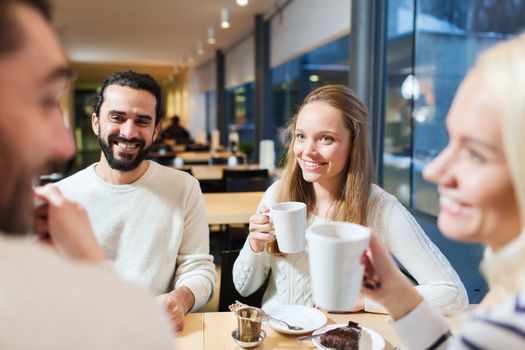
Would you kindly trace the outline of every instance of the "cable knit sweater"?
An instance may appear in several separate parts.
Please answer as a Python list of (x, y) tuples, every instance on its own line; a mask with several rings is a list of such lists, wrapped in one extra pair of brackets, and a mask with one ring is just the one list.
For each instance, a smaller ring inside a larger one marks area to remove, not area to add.
[[(468, 304), (468, 298), (464, 287), (457, 274), (448, 261), (426, 235), (411, 215), (397, 199), (377, 186), (373, 185), (368, 203), (366, 225), (372, 228), (380, 240), (418, 282), (417, 290), (429, 303), (445, 313), (461, 312)], [(254, 253), (247, 240), (234, 264), (233, 275), (234, 284), (239, 293), (244, 296), (252, 294), (263, 284), (271, 270), (270, 280), (263, 298), (263, 306), (293, 304), (307, 305), (312, 303), (307, 251), (280, 257), (270, 255), (265, 252)], [(276, 181), (265, 193), (259, 206), (264, 205), (268, 207), (275, 204), (275, 194), (280, 181)], [(380, 305), (368, 299), (365, 302), (365, 311), (386, 313), (385, 309)], [(307, 225), (329, 221), (330, 220), (310, 214)]]
[(205, 206), (197, 180), (187, 173), (149, 162), (149, 167), (142, 177), (132, 184), (116, 185), (105, 182), (95, 172), (96, 163), (77, 173), (57, 183), (65, 197), (79, 202), (86, 208), (98, 240), (109, 259), (113, 260), (115, 269), (122, 278), (135, 282), (156, 294), (165, 293), (182, 286), (188, 287), (195, 296), (194, 310), (199, 309), (208, 301), (214, 290), (216, 275), (212, 257), (209, 253), (209, 233)]

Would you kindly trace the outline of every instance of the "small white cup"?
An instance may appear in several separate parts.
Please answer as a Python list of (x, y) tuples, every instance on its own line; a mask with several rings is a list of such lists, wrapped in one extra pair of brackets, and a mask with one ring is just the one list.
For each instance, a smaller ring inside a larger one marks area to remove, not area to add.
[(238, 165), (238, 160), (236, 156), (234, 155), (232, 155), (228, 157), (227, 164), (229, 166), (234, 166)]
[(177, 167), (183, 167), (184, 165), (184, 160), (182, 158), (176, 157), (174, 160), (174, 166)]
[(282, 253), (298, 253), (303, 251), (305, 247), (306, 210), (306, 204), (301, 202), (284, 202), (270, 206), (270, 213), (263, 213), (271, 218), (270, 219), (274, 226), (274, 229), (279, 249)]
[(371, 231), (366, 227), (356, 224), (345, 222), (330, 222), (332, 223), (316, 224), (311, 226), (307, 233), (309, 264), (313, 298), (316, 305), (323, 309), (331, 311), (348, 311), (355, 307), (359, 299), (359, 293), (362, 282), (364, 267), (360, 262), (360, 258), (368, 245)]

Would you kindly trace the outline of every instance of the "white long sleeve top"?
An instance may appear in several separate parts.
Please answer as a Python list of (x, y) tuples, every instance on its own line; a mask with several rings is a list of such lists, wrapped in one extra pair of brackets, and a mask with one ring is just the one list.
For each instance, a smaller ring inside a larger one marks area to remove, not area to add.
[(96, 163), (77, 173), (61, 181), (57, 185), (66, 198), (80, 202), (86, 209), (98, 240), (119, 275), (124, 279), (135, 282), (156, 294), (165, 293), (182, 286), (188, 287), (196, 298), (193, 310), (197, 310), (209, 300), (214, 290), (216, 275), (212, 257), (209, 253), (209, 231), (205, 206), (198, 181), (187, 173), (163, 166), (150, 161), (148, 169), (141, 178), (132, 184), (116, 185), (105, 182), (95, 172)]
[[(457, 274), (445, 257), (426, 235), (413, 217), (396, 198), (373, 184), (368, 203), (366, 225), (372, 229), (390, 252), (418, 282), (416, 289), (430, 304), (447, 314), (459, 312), (468, 305), (468, 297), (465, 289)], [(277, 256), (270, 255), (265, 252), (254, 253), (247, 240), (234, 264), (233, 273), (235, 287), (241, 295), (250, 295), (262, 285), (271, 271), (269, 283), (263, 298), (263, 306), (293, 304), (307, 305), (312, 302), (307, 252)], [(259, 206), (269, 207), (275, 203), (275, 197), (279, 180), (265, 192)], [(370, 300), (365, 299), (365, 311), (387, 313), (382, 306)], [(307, 226), (331, 220), (310, 214)]]
[(488, 350), (513, 349), (525, 349), (525, 293), (522, 291), (513, 297), (508, 299), (496, 307), (487, 310), (481, 306), (472, 314), (470, 319), (463, 324), (457, 336), (452, 337), (446, 321), (441, 313), (424, 301), (402, 318), (396, 321), (391, 321), (392, 326), (401, 340), (404, 349), (412, 350), (427, 349), (451, 349), (455, 350), (464, 349), (484, 349)]
[(131, 350), (154, 349), (174, 349), (174, 343), (169, 320), (159, 304), (155, 302), (150, 294), (133, 284), (121, 281), (111, 269), (105, 269), (96, 264), (75, 261), (58, 256), (54, 250), (36, 243), (34, 239), (0, 237), (0, 342), (0, 348), (12, 350), (40, 349), (45, 350), (64, 350), (68, 349), (83, 350), (105, 350), (124, 349)]

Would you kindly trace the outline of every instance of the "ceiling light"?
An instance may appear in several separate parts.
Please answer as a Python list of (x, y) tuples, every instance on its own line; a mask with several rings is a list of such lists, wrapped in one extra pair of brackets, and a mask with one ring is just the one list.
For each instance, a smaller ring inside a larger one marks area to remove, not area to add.
[(309, 77), (309, 81), (312, 82), (318, 82), (319, 80), (319, 76), (317, 75), (310, 75)]
[(213, 45), (216, 43), (215, 34), (215, 29), (212, 27), (211, 26), (208, 30), (208, 36), (207, 40), (208, 44)]
[(230, 27), (229, 18), (229, 13), (227, 8), (222, 8), (221, 11), (220, 16), (221, 24), (221, 28), (226, 29)]
[(248, 5), (248, 0), (236, 0), (236, 4), (241, 7), (243, 7), (247, 5)]
[(203, 43), (202, 41), (198, 41), (197, 46), (197, 53), (198, 55), (202, 55), (204, 54), (204, 50)]

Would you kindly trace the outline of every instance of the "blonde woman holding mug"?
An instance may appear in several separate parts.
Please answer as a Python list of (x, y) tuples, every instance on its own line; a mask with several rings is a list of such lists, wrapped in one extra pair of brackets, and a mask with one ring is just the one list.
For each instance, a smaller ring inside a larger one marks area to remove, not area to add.
[[(234, 265), (233, 272), (234, 284), (241, 295), (249, 295), (258, 289), (270, 274), (268, 286), (263, 297), (263, 306), (294, 304), (308, 305), (312, 303), (307, 251), (294, 254), (283, 254), (279, 252), (274, 240), (273, 227), (265, 213), (271, 205), (281, 202), (294, 201), (304, 202), (307, 206), (307, 225), (335, 220), (353, 222), (369, 226), (378, 234), (380, 240), (417, 281), (417, 290), (431, 304), (448, 313), (460, 312), (468, 303), (467, 294), (458, 276), (442, 253), (429, 239), (415, 220), (397, 199), (374, 184), (372, 162), (368, 136), (368, 111), (350, 88), (338, 85), (330, 85), (313, 90), (305, 99), (296, 116), (290, 121), (288, 132), (291, 142), (287, 156), (287, 162), (281, 179), (268, 188), (260, 204), (258, 213), (250, 217), (249, 236)], [(385, 312), (384, 307), (364, 297), (354, 311), (363, 310), (374, 312)]]
[[(525, 349), (525, 179), (525, 75), (525, 37), (522, 36), (496, 45), (482, 54), (459, 88), (447, 118), (449, 142), (446, 148), (424, 171), (425, 178), (438, 185), (440, 196), (440, 209), (438, 224), (442, 232), (451, 239), (485, 244), (486, 252), (482, 267), (490, 287), (489, 297), (485, 299), (462, 329), (458, 337), (452, 338), (444, 318), (417, 294), (412, 286), (406, 283), (382, 245), (373, 237), (370, 244), (364, 293), (385, 306), (394, 320), (392, 324), (407, 349), (441, 348), (464, 349)], [(425, 332), (414, 332), (420, 324), (425, 324)]]

